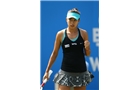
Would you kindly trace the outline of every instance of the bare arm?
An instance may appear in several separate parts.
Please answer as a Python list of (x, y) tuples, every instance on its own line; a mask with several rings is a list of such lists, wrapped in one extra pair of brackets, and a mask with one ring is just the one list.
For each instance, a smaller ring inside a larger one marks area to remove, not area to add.
[(46, 72), (50, 72), (49, 71), (53, 64), (56, 59), (56, 58), (58, 54), (59, 49), (61, 44), (61, 37), (60, 30), (56, 35), (55, 43), (54, 44), (54, 48), (50, 57), (47, 68), (46, 67)]
[(90, 51), (90, 43), (88, 39), (88, 35), (86, 31), (84, 29), (83, 31), (84, 39), (85, 51), (85, 55), (88, 56), (89, 56), (91, 52)]

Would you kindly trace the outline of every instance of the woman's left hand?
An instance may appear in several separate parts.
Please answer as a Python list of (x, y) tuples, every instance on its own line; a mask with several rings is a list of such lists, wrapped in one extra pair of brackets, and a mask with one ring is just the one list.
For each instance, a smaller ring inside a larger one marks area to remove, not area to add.
[(90, 43), (88, 40), (85, 40), (84, 43), (85, 49), (89, 49)]

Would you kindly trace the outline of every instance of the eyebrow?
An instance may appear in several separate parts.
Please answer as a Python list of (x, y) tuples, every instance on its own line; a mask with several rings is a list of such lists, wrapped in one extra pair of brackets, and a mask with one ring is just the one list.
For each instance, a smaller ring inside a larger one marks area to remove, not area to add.
[(74, 18), (69, 18), (69, 20), (73, 20), (71, 19), (77, 20)]

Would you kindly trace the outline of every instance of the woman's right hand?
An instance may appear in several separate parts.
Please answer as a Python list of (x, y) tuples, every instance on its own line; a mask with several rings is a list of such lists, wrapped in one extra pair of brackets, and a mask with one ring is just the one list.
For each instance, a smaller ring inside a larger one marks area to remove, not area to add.
[(49, 73), (47, 72), (46, 72), (43, 77), (43, 82), (46, 78), (48, 81), (49, 77)]

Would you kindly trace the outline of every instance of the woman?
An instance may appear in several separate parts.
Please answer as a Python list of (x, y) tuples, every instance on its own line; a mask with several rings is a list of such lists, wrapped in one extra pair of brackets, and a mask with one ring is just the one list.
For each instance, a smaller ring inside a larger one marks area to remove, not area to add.
[(56, 58), (57, 57), (60, 46), (62, 46), (63, 54), (63, 60), (62, 62), (60, 71), (56, 74), (54, 78), (54, 82), (58, 84), (58, 90), (70, 90), (70, 87), (73, 87), (74, 89), (75, 90), (86, 90), (86, 86), (92, 81), (91, 73), (87, 70), (85, 59), (85, 55), (88, 56), (90, 55), (90, 43), (88, 40), (88, 35), (86, 31), (87, 30), (85, 30), (78, 28), (78, 24), (80, 20), (80, 12), (75, 8), (73, 9), (68, 11), (67, 15), (66, 20), (68, 27), (64, 29), (57, 32), (56, 36), (55, 45), (54, 43), (54, 48), (50, 57), (48, 65), (46, 69), (46, 71), (44, 75), (43, 80), (47, 78), (48, 80), (48, 73)]

